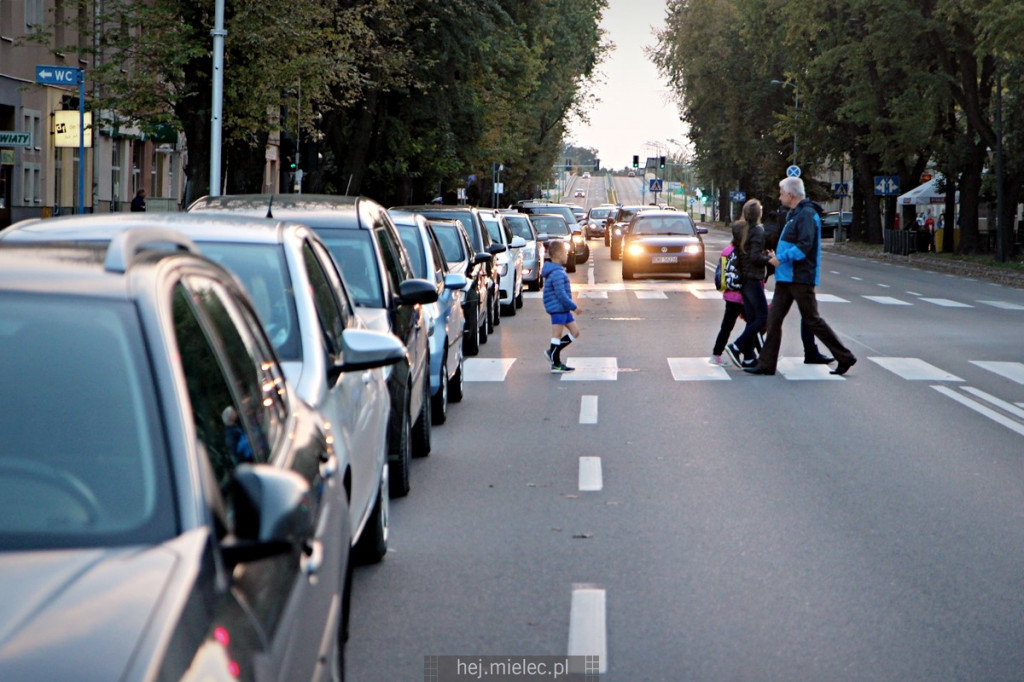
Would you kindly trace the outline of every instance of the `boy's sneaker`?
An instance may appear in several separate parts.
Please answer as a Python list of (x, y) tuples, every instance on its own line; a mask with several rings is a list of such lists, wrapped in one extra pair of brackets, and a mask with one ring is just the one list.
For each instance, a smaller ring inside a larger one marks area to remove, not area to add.
[(575, 370), (575, 368), (566, 365), (562, 363), (551, 364), (551, 373), (562, 373), (571, 372)]
[(742, 363), (740, 359), (741, 355), (741, 350), (733, 343), (729, 343), (724, 350), (736, 367), (742, 367)]
[(724, 359), (721, 355), (712, 355), (708, 361), (711, 365), (719, 367), (729, 366), (731, 364), (729, 360)]

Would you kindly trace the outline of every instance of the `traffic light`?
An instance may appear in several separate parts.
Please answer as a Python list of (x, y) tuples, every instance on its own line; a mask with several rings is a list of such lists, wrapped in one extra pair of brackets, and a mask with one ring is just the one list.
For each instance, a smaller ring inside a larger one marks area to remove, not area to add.
[(659, 167), (664, 170), (666, 163), (666, 157), (664, 156), (660, 156), (659, 161)]
[(633, 168), (639, 168), (639, 156), (637, 155), (633, 155), (632, 160), (632, 162)]

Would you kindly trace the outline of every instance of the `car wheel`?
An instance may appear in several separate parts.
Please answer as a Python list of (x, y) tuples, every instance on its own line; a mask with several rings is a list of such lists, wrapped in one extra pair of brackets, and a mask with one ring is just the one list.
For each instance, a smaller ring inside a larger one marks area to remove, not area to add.
[(606, 246), (610, 246), (610, 237), (606, 234), (604, 238), (604, 245)]
[(614, 246), (613, 246), (611, 250), (611, 259), (614, 260), (620, 260), (621, 258), (621, 253), (617, 251), (616, 250)]
[(518, 294), (515, 298), (515, 308), (522, 308), (524, 303), (523, 298), (523, 291), (521, 287)]
[(429, 456), (431, 448), (431, 397), (429, 389), (429, 377), (424, 376), (424, 393), (420, 411), (412, 431), (412, 456), (418, 458)]
[(623, 280), (630, 280), (634, 279), (634, 274), (632, 270), (625, 267), (622, 268), (622, 276)]
[(495, 322), (494, 320), (495, 316), (495, 308), (492, 302), (494, 297), (489, 291), (487, 300), (486, 317), (486, 331), (485, 336), (494, 332)]
[(479, 353), (481, 340), (480, 337), (481, 330), (478, 321), (478, 308), (474, 305), (474, 309), (468, 321), (466, 330), (463, 339), (463, 352), (465, 355), (474, 356)]
[(398, 455), (389, 473), (389, 489), (391, 497), (402, 497), (408, 494), (410, 487), (409, 480), (410, 476), (411, 444), (411, 432), (408, 411), (408, 399), (406, 399), (406, 407), (403, 411), (399, 438), (399, 442), (391, 452)]
[(377, 495), (371, 515), (363, 532), (353, 551), (353, 557), (356, 562), (362, 565), (375, 564), (383, 560), (387, 552), (389, 529), (389, 467), (386, 462), (382, 471)]
[(573, 254), (567, 261), (565, 266), (566, 272), (571, 273), (575, 273), (577, 268), (576, 263), (575, 255)]
[(432, 403), (431, 408), (431, 416), (432, 424), (437, 425), (445, 423), (447, 416), (447, 405), (449, 398), (449, 387), (447, 373), (447, 354), (442, 361), (440, 372), (440, 383), (439, 390), (431, 398)]
[(499, 290), (496, 288), (493, 298), (494, 303), (493, 308), (493, 320), (492, 333), (493, 331), (493, 327), (499, 326), (501, 322), (501, 303)]
[(691, 273), (691, 278), (695, 280), (704, 280), (706, 277), (706, 268), (701, 268), (700, 270), (693, 273)]
[(450, 403), (455, 403), (459, 402), (463, 399), (464, 391), (464, 362), (463, 358), (459, 358), (458, 368), (456, 372), (449, 383), (448, 394), (448, 399)]

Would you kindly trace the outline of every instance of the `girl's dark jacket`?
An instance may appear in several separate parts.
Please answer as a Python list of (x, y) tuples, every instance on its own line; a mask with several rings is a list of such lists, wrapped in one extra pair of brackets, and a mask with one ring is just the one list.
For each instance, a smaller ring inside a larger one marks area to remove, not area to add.
[(732, 227), (733, 243), (739, 262), (740, 271), (744, 281), (752, 279), (756, 281), (764, 281), (767, 277), (766, 267), (770, 260), (765, 251), (765, 233), (762, 224), (750, 226), (746, 244), (741, 246), (742, 231), (746, 221), (741, 220), (733, 223)]

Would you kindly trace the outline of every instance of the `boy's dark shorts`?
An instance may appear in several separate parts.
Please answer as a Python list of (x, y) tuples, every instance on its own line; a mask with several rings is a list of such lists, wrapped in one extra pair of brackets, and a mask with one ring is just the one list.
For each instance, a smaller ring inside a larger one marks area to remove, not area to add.
[(566, 325), (572, 323), (575, 319), (571, 312), (566, 312), (562, 313), (554, 313), (550, 314), (552, 325)]

